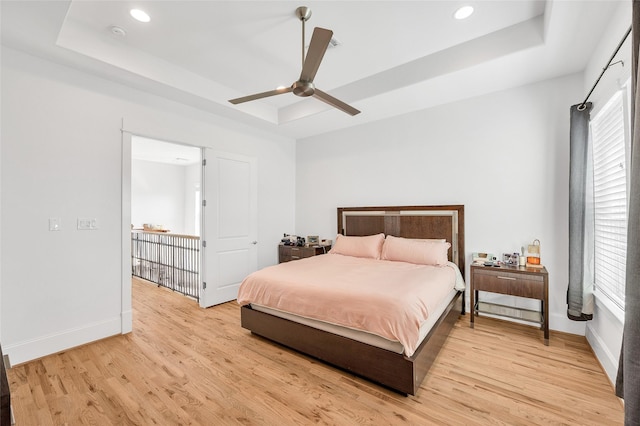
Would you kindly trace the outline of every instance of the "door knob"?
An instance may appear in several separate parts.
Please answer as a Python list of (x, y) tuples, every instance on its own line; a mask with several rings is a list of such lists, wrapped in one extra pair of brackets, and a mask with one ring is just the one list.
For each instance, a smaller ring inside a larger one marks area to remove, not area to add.
[(251, 244), (256, 245), (257, 243), (257, 241), (252, 241)]

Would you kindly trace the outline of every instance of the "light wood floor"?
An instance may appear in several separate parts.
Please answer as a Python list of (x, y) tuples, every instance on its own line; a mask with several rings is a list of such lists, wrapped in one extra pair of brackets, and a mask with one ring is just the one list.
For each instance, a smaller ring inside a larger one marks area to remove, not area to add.
[(483, 424), (521, 425), (544, 424), (616, 425), (623, 423), (623, 408), (584, 338), (552, 332), (549, 348), (543, 345), (541, 331), (534, 328), (486, 318), (477, 319), (475, 330), (468, 327), (468, 314), (458, 322), (416, 396), (405, 397), (250, 334), (239, 326), (239, 306), (234, 302), (203, 310), (194, 301), (146, 283), (133, 280), (134, 331), (128, 335), (113, 337), (9, 369), (9, 380), (17, 425), (200, 425), (241, 424), (245, 425), (358, 424), (466, 425)]

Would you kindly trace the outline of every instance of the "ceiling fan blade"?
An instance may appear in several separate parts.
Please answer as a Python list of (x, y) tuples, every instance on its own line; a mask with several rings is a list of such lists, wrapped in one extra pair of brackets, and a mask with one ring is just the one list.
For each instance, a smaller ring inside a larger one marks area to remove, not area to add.
[(317, 27), (314, 30), (310, 44), (304, 62), (299, 81), (312, 82), (316, 74), (327, 48), (333, 34), (333, 31)]
[(345, 103), (330, 95), (316, 88), (314, 92), (313, 96), (326, 103), (334, 107), (343, 111), (344, 112), (353, 116), (359, 114), (361, 111), (358, 110)]
[(284, 87), (286, 88), (281, 88), (265, 92), (255, 94), (239, 98), (229, 100), (230, 103), (234, 104), (238, 104), (259, 99), (263, 98), (291, 92), (293, 90), (292, 87)]

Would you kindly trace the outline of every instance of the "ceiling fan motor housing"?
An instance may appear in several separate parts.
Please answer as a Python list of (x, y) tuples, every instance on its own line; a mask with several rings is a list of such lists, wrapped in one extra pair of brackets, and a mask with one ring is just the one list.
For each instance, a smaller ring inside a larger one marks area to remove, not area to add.
[(296, 9), (296, 15), (301, 21), (305, 21), (309, 20), (312, 14), (312, 13), (311, 9), (305, 6), (301, 6)]
[(305, 97), (312, 96), (315, 91), (315, 87), (312, 82), (300, 81), (296, 81), (292, 86), (294, 94), (301, 97)]

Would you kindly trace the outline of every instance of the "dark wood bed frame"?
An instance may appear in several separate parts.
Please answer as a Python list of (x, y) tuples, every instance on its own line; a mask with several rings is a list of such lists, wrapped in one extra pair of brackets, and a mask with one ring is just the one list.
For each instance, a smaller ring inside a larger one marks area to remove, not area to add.
[[(459, 291), (418, 348), (411, 357), (392, 352), (252, 309), (249, 305), (241, 307), (241, 325), (253, 333), (338, 367), (404, 394), (415, 394), (459, 316), (464, 313), (464, 291)], [(464, 205), (448, 205), (444, 206), (411, 206), (338, 208), (338, 232), (345, 235), (356, 236), (372, 235), (382, 232), (388, 235), (410, 238), (443, 238), (452, 243), (449, 255), (450, 260), (457, 264), (464, 276), (465, 270), (464, 231)]]

